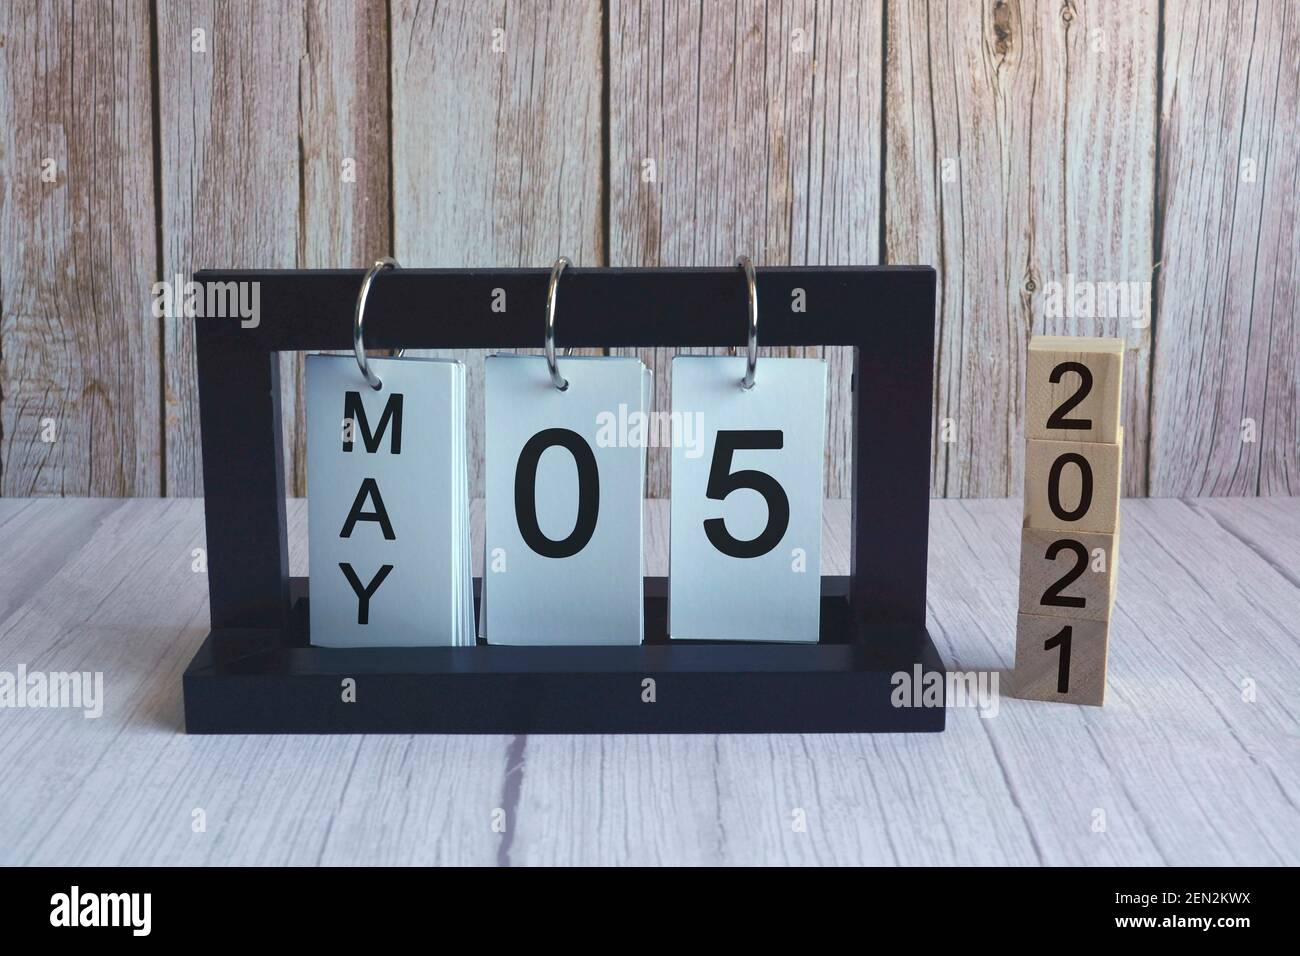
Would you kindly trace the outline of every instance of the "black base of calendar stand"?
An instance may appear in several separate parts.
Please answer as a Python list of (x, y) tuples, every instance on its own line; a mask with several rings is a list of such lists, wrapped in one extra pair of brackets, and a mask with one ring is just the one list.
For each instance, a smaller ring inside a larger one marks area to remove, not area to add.
[[(822, 577), (821, 638), (817, 644), (669, 641), (666, 632), (666, 581), (645, 578), (646, 641), (642, 646), (591, 646), (326, 649), (309, 645), (306, 580), (288, 576), (278, 352), (351, 349), (351, 312), (363, 273), (358, 271), (199, 272), (206, 303), (222, 298), (235, 282), (260, 282), (261, 311), (256, 324), (223, 318), (197, 318), (196, 328), (212, 630), (184, 675), (185, 721), (189, 733), (461, 733), (854, 732), (941, 731), (944, 706), (918, 706), (921, 685), (943, 687), (943, 664), (925, 628), (935, 273), (928, 267), (763, 268), (758, 274), (761, 344), (768, 347), (853, 346), (853, 503), (849, 577)], [(744, 343), (746, 290), (738, 269), (570, 269), (563, 278), (557, 322), (557, 344), (568, 347), (715, 347)], [(371, 347), (510, 349), (540, 345), (548, 270), (403, 270), (383, 274), (372, 289), (365, 335)], [(796, 288), (807, 311), (789, 309)], [(491, 311), (504, 293), (507, 312)]]
[[(911, 707), (915, 683), (936, 672), (942, 682), (943, 665), (927, 634), (899, 635), (897, 641), (851, 642), (846, 577), (824, 577), (819, 644), (668, 642), (666, 578), (646, 578), (646, 643), (638, 646), (566, 647), (508, 647), (483, 644), (473, 648), (401, 648), (347, 649), (308, 647), (306, 578), (291, 579), (296, 599), (288, 631), (212, 632), (184, 676), (186, 723), (189, 733), (364, 732), (520, 733), (807, 732), (942, 731), (944, 707)], [(908, 675), (907, 707), (893, 706), (898, 672)], [(357, 681), (357, 701), (345, 705), (341, 687), (344, 676)]]

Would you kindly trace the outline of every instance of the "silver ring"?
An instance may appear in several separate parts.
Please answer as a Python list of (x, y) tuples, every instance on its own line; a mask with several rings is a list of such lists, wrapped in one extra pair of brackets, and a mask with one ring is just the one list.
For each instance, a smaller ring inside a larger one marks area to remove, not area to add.
[(753, 388), (755, 383), (758, 345), (758, 303), (756, 285), (755, 271), (749, 256), (740, 255), (735, 263), (743, 269), (747, 286), (748, 308), (748, 336), (746, 372), (741, 382), (742, 389), (749, 390)]
[[(379, 390), (382, 386), (382, 380), (370, 370), (367, 360), (363, 338), (364, 310), (371, 286), (376, 276), (385, 269), (398, 268), (398, 264), (392, 257), (380, 257), (369, 269), (364, 277), (354, 311), (353, 332), (354, 352), (361, 373), (372, 389)], [(405, 350), (398, 351), (399, 358)]]
[(556, 298), (559, 279), (563, 271), (570, 263), (567, 257), (561, 256), (554, 263), (549, 280), (545, 314), (546, 320), (544, 349), (551, 380), (556, 389), (562, 392), (569, 388), (569, 383), (559, 372), (556, 360), (554, 336)]

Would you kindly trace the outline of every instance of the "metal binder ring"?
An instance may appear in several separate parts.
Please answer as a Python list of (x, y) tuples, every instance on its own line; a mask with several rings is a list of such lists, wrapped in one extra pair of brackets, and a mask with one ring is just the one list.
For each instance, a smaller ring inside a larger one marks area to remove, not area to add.
[[(382, 380), (370, 369), (367, 360), (363, 338), (364, 311), (371, 285), (378, 274), (386, 269), (398, 268), (398, 264), (393, 258), (385, 256), (378, 259), (369, 269), (364, 277), (354, 311), (353, 332), (354, 352), (360, 371), (372, 389), (379, 390), (382, 386)], [(406, 350), (402, 349), (398, 353), (399, 357)]]
[(749, 390), (753, 388), (755, 383), (758, 343), (758, 303), (756, 285), (755, 271), (749, 256), (740, 255), (735, 263), (744, 270), (747, 288), (748, 306), (748, 332), (746, 372), (741, 382), (742, 389)]
[(559, 279), (563, 271), (570, 263), (567, 257), (561, 256), (555, 261), (549, 279), (545, 315), (546, 320), (545, 331), (545, 354), (551, 379), (556, 389), (562, 392), (569, 388), (569, 383), (559, 372), (556, 360), (554, 336), (556, 298)]

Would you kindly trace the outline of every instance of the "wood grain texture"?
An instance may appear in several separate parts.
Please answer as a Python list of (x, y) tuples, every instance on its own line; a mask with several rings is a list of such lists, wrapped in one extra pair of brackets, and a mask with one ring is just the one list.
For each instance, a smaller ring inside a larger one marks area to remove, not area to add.
[(147, 0), (22, 2), (0, 4), (0, 320), (0, 495), (154, 495), (162, 491), (159, 409), (160, 321), (151, 314), (151, 286), (156, 276), (149, 8)]
[(1172, 0), (1165, 4), (1160, 186), (1162, 268), (1159, 274), (1160, 311), (1154, 372), (1151, 449), (1152, 495), (1295, 494), (1300, 488), (1300, 362), (1300, 209), (1296, 186), (1300, 173), (1300, 13), (1295, 4), (1265, 0), (1229, 4)]
[[(736, 5), (609, 0), (610, 203), (610, 264), (617, 266), (731, 266), (739, 253), (749, 254), (756, 266), (870, 264), (878, 262), (882, 11), (881, 3), (780, 2)], [(826, 487), (832, 497), (850, 493), (851, 479), (850, 349), (824, 349), (829, 364)], [(647, 349), (640, 353), (656, 375), (656, 409), (669, 408), (671, 349)], [(668, 495), (670, 457), (663, 448), (650, 450), (649, 494)], [(745, 315), (736, 315), (737, 345), (744, 347)], [(760, 302), (760, 311), (791, 308), (790, 302)], [(782, 350), (780, 354), (822, 356), (823, 349)]]
[[(312, 0), (305, 7), (306, 56), (301, 62), (299, 114), (300, 136), (299, 264), (304, 268), (368, 267), (375, 259), (391, 253), (388, 42), (388, 13), (386, 0)], [(286, 455), (286, 480), (293, 495), (306, 495), (305, 371), (301, 355), (293, 358), (296, 423), (285, 439), (293, 438), (292, 471)]]
[[(386, 6), (379, 0), (274, 4), (193, 2), (158, 4), (158, 49), (164, 278), (188, 277), (199, 268), (360, 266), (388, 249)], [(195, 494), (202, 490), (192, 319), (178, 318), (165, 321), (167, 492), (174, 495)], [(305, 489), (305, 440), (301, 432), (301, 355), (281, 355), (281, 381), (287, 491)], [(343, 159), (355, 159), (355, 182), (343, 181)], [(197, 50), (196, 30), (202, 30), (203, 51)]]
[(1288, 565), (1289, 541), (1300, 540), (1300, 508), (1278, 510), (1265, 501), (1226, 501), (1199, 499), (1192, 504), (1193, 509), (1215, 522), (1223, 531), (1244, 544), (1280, 575), (1300, 587), (1300, 568), (1293, 563)]
[[(885, 256), (890, 263), (934, 263), (940, 274), (932, 493), (939, 496), (998, 496), (1017, 493), (1023, 464), (1020, 456), (1025, 348), (1030, 333), (1117, 336), (1127, 339), (1123, 417), (1128, 432), (1126, 494), (1145, 493), (1150, 344), (1150, 294), (1153, 225), (1157, 3), (1151, 0), (1120, 6), (1102, 2), (1024, 4), (1008, 0), (950, 4), (925, 0), (890, 0), (886, 46)], [(1088, 283), (1138, 283), (1136, 302), (1064, 300), (1060, 293), (1071, 279)]]
[[(602, 265), (602, 24), (600, 3), (572, 0), (547, 5), (511, 0), (423, 4), (415, 0), (396, 0), (392, 7), (393, 173), (395, 256), (401, 264), (424, 267), (548, 267), (563, 254), (576, 266)], [(452, 356), (467, 363), (470, 488), (472, 496), (483, 494), (483, 351), (413, 350), (407, 354)], [(557, 341), (563, 346), (563, 284), (556, 315)], [(544, 329), (539, 317), (538, 346)], [(524, 306), (539, 310), (541, 301)]]
[(65, 507), (53, 512), (34, 506), (35, 499), (5, 499), (4, 507), (0, 509), (0, 536), (8, 553), (23, 556), (23, 561), (10, 566), (0, 583), (0, 623), (28, 601), (31, 595), (48, 581), (91, 537), (109, 515), (123, 504), (121, 499), (86, 498), (68, 500)]
[[(932, 492), (943, 497), (1018, 493), (1026, 342), (1029, 334), (1119, 335), (1124, 341), (1125, 494), (1294, 494), (1300, 484), (1300, 223), (1293, 185), (1300, 176), (1300, 20), (1294, 4), (1265, 0), (1024, 3), (1020, 0), (788, 0), (734, 5), (645, 0), (439, 2), (412, 0), (232, 0), (16, 0), (0, 14), (0, 494), (189, 495), (201, 492), (191, 319), (154, 319), (150, 283), (205, 266), (355, 267), (389, 251), (409, 266), (544, 265), (563, 253), (580, 265), (728, 265), (744, 250), (761, 265), (930, 262), (940, 270)], [(826, 486), (831, 496), (849, 493), (848, 353), (831, 349)], [(287, 491), (305, 490), (301, 357), (282, 356)], [(481, 491), (481, 354), (470, 354), (473, 487)], [(649, 352), (660, 409), (667, 406), (670, 351)], [(668, 494), (668, 455), (651, 454), (649, 493)], [(57, 163), (54, 183), (40, 180), (46, 157)], [(57, 440), (40, 440), (47, 419)]]
[[(0, 640), (8, 669), (21, 660), (34, 669), (104, 671), (104, 717), (88, 720), (72, 711), (6, 710), (0, 758), (22, 764), (33, 773), (30, 790), (6, 798), (7, 820), (25, 819), (31, 826), (4, 834), (3, 860), (57, 856), (107, 858), (107, 826), (154, 861), (183, 858), (216, 864), (228, 858), (225, 841), (238, 833), (250, 858), (269, 865), (296, 860), (318, 863), (340, 862), (374, 852), (373, 837), (364, 826), (333, 827), (339, 813), (359, 824), (381, 806), (414, 822), (407, 839), (390, 843), (380, 856), (390, 862), (486, 864), (496, 861), (495, 841), (464, 841), (465, 833), (491, 833), (491, 811), (502, 803), (501, 788), (509, 737), (388, 738), (378, 747), (358, 737), (196, 739), (183, 736), (179, 687), (184, 665), (207, 631), (205, 575), (193, 571), (192, 548), (202, 545), (202, 503), (195, 500), (67, 502), (42, 515), (39, 503), (0, 499), (0, 529), (15, 521), (56, 532), (75, 517), (88, 532), (69, 550), (58, 534), (46, 560), (52, 572), (25, 594), (23, 605), (0, 621)], [(290, 506), (294, 560), (305, 562), (305, 502), (295, 500)], [(41, 738), (54, 728), (67, 735), (68, 748), (55, 760), (40, 759)], [(289, 791), (317, 794), (311, 805), (292, 810), (280, 802)], [(15, 577), (17, 553), (4, 550), (0, 581)], [(124, 583), (148, 580), (135, 597), (119, 601)], [(206, 832), (193, 831), (194, 810), (205, 813)], [(122, 812), (101, 816), (102, 800), (113, 800)], [(60, 614), (72, 601), (83, 609), (75, 615)], [(403, 774), (413, 790), (393, 783)], [(278, 841), (275, 834), (306, 836)], [(90, 507), (104, 511), (90, 522)], [(86, 640), (65, 643), (74, 632)]]
[[(1108, 693), (1105, 710), (1044, 706), (1005, 700), (998, 719), (980, 721), (967, 711), (954, 714), (953, 731), (978, 722), (989, 739), (1032, 841), (1028, 859), (1079, 862), (1205, 863), (1241, 852), (1260, 861), (1285, 859), (1272, 842), (1300, 822), (1296, 774), (1283, 768), (1298, 753), (1292, 699), (1270, 678), (1271, 691), (1248, 704), (1241, 698), (1241, 668), (1300, 667), (1300, 644), (1271, 621), (1255, 629), (1260, 600), (1273, 607), (1293, 585), (1248, 557), (1248, 548), (1195, 517), (1183, 502), (1128, 501), (1124, 502), (1124, 557), (1111, 632)], [(950, 666), (966, 669), (1009, 659), (1014, 618), (1013, 548), (1020, 524), (1018, 502), (966, 501), (931, 508), (931, 627)], [(1232, 804), (1246, 778), (1279, 817), (1246, 819)], [(1096, 809), (1104, 811), (1105, 833), (1091, 832)], [(1268, 503), (1272, 514), (1294, 508), (1294, 500)], [(1234, 567), (1232, 580), (1211, 569)], [(1196, 808), (1184, 794), (1197, 792)]]
[[(48, 541), (32, 574), (30, 547), (0, 549), (0, 639), (7, 667), (103, 670), (106, 710), (96, 721), (69, 710), (4, 710), (0, 758), (8, 769), (0, 835), (0, 864), (498, 863), (727, 864), (1235, 865), (1300, 863), (1300, 717), (1291, 690), (1300, 678), (1300, 642), (1288, 613), (1300, 603), (1300, 508), (1296, 499), (1276, 499), (1124, 502), (1125, 560), (1112, 623), (1107, 701), (1101, 710), (1000, 698), (997, 715), (982, 719), (974, 708), (951, 709), (941, 735), (238, 736), (194, 738), (181, 734), (180, 673), (207, 631), (205, 579), (192, 571), (192, 548), (203, 545), (201, 501), (0, 501), (0, 532), (23, 542)], [(966, 671), (1001, 670), (1014, 656), (1019, 500), (935, 501), (931, 515), (929, 627), (948, 666)], [(828, 574), (846, 571), (847, 501), (826, 505), (824, 536)], [(648, 502), (647, 570), (666, 569), (667, 501)], [(306, 571), (305, 502), (288, 503), (292, 570)], [(206, 832), (192, 830), (195, 808), (206, 812)], [(491, 829), (496, 810), (504, 813), (505, 833)], [(791, 826), (802, 809), (805, 830)]]

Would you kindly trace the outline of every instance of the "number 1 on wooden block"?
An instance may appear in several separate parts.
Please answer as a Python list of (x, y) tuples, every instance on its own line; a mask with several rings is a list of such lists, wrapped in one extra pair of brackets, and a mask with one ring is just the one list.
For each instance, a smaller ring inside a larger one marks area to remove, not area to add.
[(1057, 693), (1063, 695), (1069, 693), (1069, 684), (1072, 626), (1066, 624), (1058, 633), (1044, 642), (1043, 647), (1045, 651), (1059, 648), (1059, 655), (1057, 673)]
[(1100, 706), (1104, 702), (1108, 645), (1108, 621), (1070, 620), (1022, 613), (1017, 616), (1017, 643), (1015, 669), (1011, 677), (1011, 693), (1020, 698), (1094, 705)]

